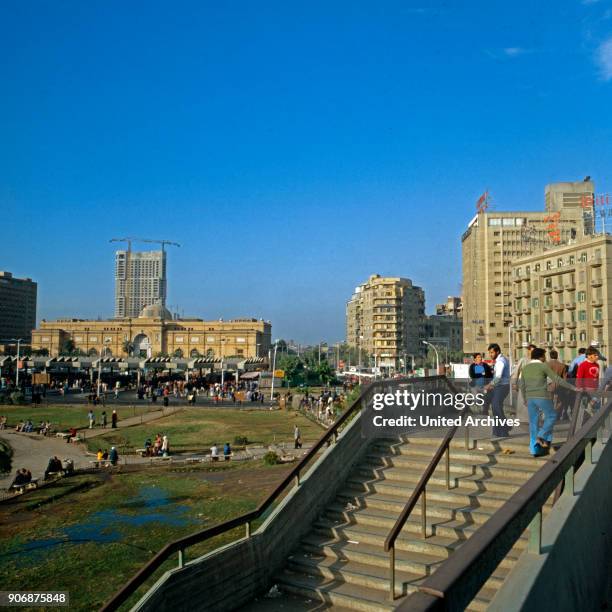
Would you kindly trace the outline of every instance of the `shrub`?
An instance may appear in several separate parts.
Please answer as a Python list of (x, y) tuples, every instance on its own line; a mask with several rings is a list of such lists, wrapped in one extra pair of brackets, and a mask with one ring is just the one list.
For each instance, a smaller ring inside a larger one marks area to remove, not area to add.
[(263, 461), (265, 465), (275, 465), (280, 463), (280, 459), (278, 455), (278, 454), (273, 451), (268, 451), (263, 457)]
[(26, 403), (26, 402), (24, 394), (19, 391), (15, 391), (10, 394), (10, 399), (12, 404), (17, 405), (22, 405)]
[(246, 436), (236, 436), (234, 439), (234, 444), (237, 445), (246, 445), (248, 444), (248, 440)]

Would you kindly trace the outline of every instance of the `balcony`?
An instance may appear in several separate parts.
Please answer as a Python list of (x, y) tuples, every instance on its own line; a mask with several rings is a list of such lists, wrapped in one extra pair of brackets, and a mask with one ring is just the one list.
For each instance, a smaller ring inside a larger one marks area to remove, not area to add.
[(564, 284), (564, 288), (569, 291), (574, 291), (576, 287), (575, 286), (575, 282), (571, 281), (572, 282), (567, 282)]
[(576, 308), (576, 304), (571, 302), (566, 302), (565, 304), (565, 308), (569, 310), (575, 310)]
[(593, 320), (592, 325), (595, 327), (602, 327), (604, 323), (604, 321), (600, 319), (596, 320)]
[(549, 330), (553, 328), (553, 323), (551, 322), (544, 322), (543, 325), (544, 329), (545, 329)]
[(554, 324), (555, 329), (562, 330), (564, 329), (565, 325), (563, 322), (558, 322)]
[(560, 284), (553, 287), (553, 290), (558, 293), (563, 292), (564, 288), (563, 285)]
[(593, 296), (591, 302), (592, 306), (597, 307), (603, 306), (603, 297), (601, 296)]
[(546, 312), (551, 312), (553, 308), (553, 304), (551, 303), (544, 303), (542, 307), (542, 309)]
[(595, 277), (593, 278), (592, 278), (590, 283), (591, 287), (598, 287), (602, 285), (602, 281), (603, 282), (601, 277)]
[(593, 267), (597, 267), (601, 266), (603, 262), (603, 258), (599, 255), (597, 256), (592, 256), (589, 262), (589, 264)]
[(562, 311), (566, 308), (565, 307), (563, 303), (555, 303), (554, 305), (554, 309), (557, 311)]
[(550, 341), (544, 341), (541, 343), (543, 347), (552, 347), (553, 345), (554, 344)]
[(567, 347), (573, 348), (577, 346), (577, 342), (574, 340), (569, 340), (571, 341), (567, 341), (566, 344)]
[(576, 323), (575, 321), (571, 321), (567, 323), (566, 322), (566, 327), (570, 329), (575, 329), (576, 327)]
[(565, 347), (565, 341), (561, 340), (555, 340), (555, 345), (557, 348), (561, 348)]
[(546, 295), (550, 294), (553, 292), (553, 288), (551, 287), (546, 287), (542, 288), (542, 293)]

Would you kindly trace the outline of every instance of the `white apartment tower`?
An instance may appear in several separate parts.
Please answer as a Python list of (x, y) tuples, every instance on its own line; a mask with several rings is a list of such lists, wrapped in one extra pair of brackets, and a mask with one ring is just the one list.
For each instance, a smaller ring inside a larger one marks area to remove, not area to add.
[(160, 304), (165, 307), (167, 291), (166, 264), (166, 254), (165, 250), (136, 252), (128, 249), (116, 251), (115, 258), (115, 318), (129, 318), (138, 317), (144, 307), (156, 304)]

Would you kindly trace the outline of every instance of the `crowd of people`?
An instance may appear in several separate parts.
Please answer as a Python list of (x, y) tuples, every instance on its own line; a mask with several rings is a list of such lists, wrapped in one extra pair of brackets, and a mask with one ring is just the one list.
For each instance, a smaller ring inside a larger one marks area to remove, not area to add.
[(306, 392), (299, 404), (299, 409), (308, 413), (322, 423), (329, 426), (335, 419), (337, 415), (344, 405), (345, 399), (344, 394), (340, 394), (325, 388), (319, 395), (316, 395)]
[(119, 455), (117, 450), (115, 446), (112, 446), (109, 453), (108, 448), (103, 451), (99, 447), (96, 454), (96, 461), (101, 463), (102, 462), (109, 462), (112, 466), (117, 465), (119, 459)]
[(169, 440), (168, 435), (159, 433), (157, 433), (154, 442), (152, 442), (151, 438), (147, 438), (144, 445), (144, 456), (148, 457), (163, 456), (169, 456), (170, 452)]
[[(574, 408), (576, 391), (582, 393), (584, 400), (594, 409), (598, 408), (598, 399), (592, 394), (605, 390), (612, 385), (612, 368), (607, 369), (605, 375), (601, 377), (599, 362), (605, 360), (595, 347), (580, 348), (576, 357), (569, 365), (561, 362), (557, 351), (550, 349), (547, 360), (546, 350), (531, 344), (527, 347), (525, 356), (520, 360), (511, 374), (509, 360), (503, 355), (498, 344), (494, 343), (487, 347), (491, 364), (486, 362), (481, 352), (474, 354), (469, 369), (471, 385), (485, 394), (484, 413), (490, 412), (501, 422), (505, 421), (504, 404), (511, 388), (517, 393), (517, 417), (526, 409), (530, 433), (530, 452), (536, 457), (549, 454), (552, 443), (554, 426), (557, 421), (569, 419)], [(511, 426), (495, 424), (492, 430), (493, 437), (501, 439), (509, 437)]]

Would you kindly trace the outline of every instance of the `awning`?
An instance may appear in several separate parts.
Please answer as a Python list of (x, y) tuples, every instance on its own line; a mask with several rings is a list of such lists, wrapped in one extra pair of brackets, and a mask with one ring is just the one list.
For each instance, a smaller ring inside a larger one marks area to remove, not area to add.
[(246, 372), (240, 376), (240, 379), (254, 379), (259, 378), (260, 373), (258, 372)]

